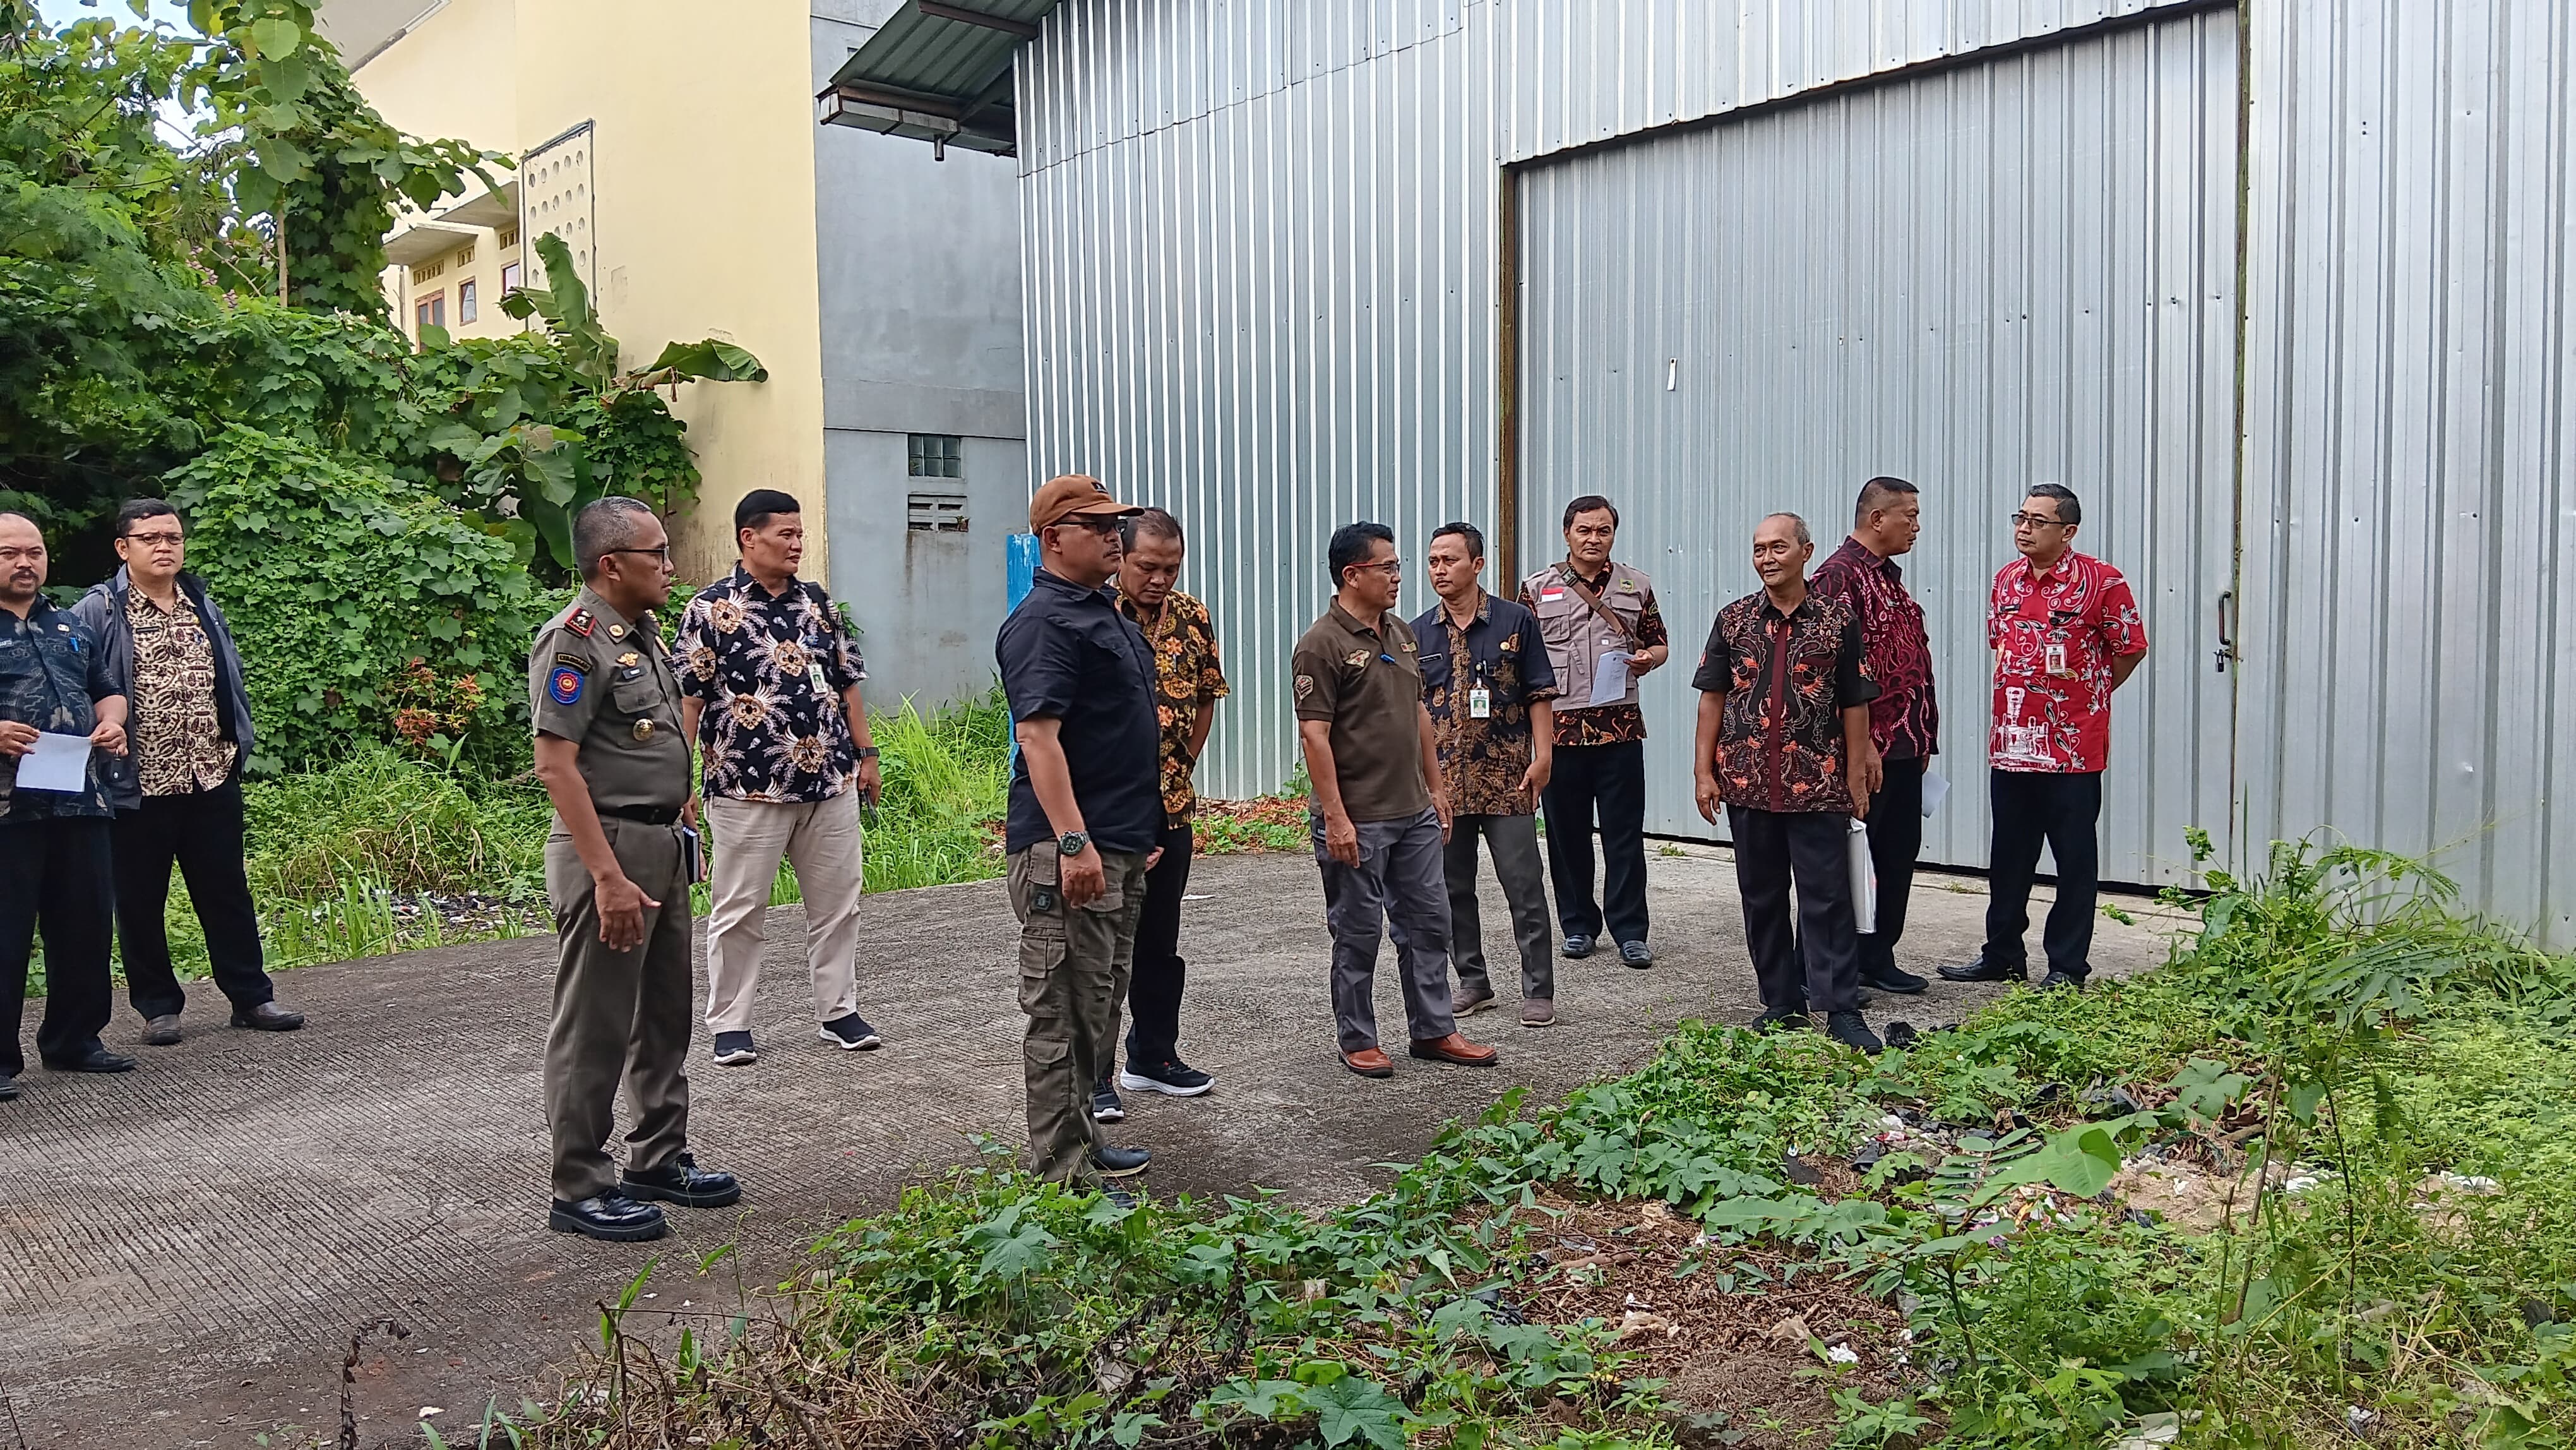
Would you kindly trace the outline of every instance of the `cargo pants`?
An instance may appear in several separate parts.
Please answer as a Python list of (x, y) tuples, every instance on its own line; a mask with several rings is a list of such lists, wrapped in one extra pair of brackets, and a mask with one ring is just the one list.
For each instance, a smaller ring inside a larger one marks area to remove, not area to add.
[(608, 817), (599, 823), (623, 872), (649, 898), (663, 904), (644, 908), (645, 941), (634, 949), (616, 952), (601, 942), (593, 879), (568, 837), (558, 835), (546, 843), (545, 862), (549, 894), (559, 933), (559, 963), (545, 1057), (545, 1093), (553, 1147), (553, 1198), (571, 1204), (617, 1186), (617, 1169), (605, 1148), (614, 1131), (614, 1102), (622, 1077), (635, 1121), (629, 1136), (629, 1171), (648, 1172), (665, 1167), (685, 1148), (689, 1097), (684, 1068), (693, 1020), (691, 901), (677, 828)]
[(1030, 1170), (1039, 1177), (1073, 1185), (1099, 1181), (1090, 1154), (1103, 1142), (1090, 1111), (1091, 1095), (1107, 1064), (1113, 1062), (1145, 890), (1147, 854), (1102, 853), (1105, 892), (1080, 908), (1067, 909), (1060, 894), (1058, 847), (1043, 841), (1009, 857), (1008, 898), (1022, 925), (1017, 1000), (1028, 1021), (1024, 1043)]

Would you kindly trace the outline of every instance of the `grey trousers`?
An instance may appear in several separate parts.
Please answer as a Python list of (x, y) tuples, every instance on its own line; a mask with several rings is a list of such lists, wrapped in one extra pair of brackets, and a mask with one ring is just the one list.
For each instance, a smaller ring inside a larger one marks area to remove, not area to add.
[(1018, 1005), (1027, 1018), (1024, 1050), (1030, 1170), (1039, 1177), (1070, 1184), (1097, 1182), (1099, 1175), (1089, 1158), (1103, 1140), (1089, 1109), (1092, 1092), (1115, 1057), (1120, 1018), (1128, 991), (1138, 922), (1145, 896), (1147, 855), (1102, 852), (1105, 894), (1079, 908), (1067, 909), (1060, 896), (1058, 847), (1044, 841), (1009, 857), (1007, 881), (1009, 900), (1023, 927), (1019, 956)]
[(1331, 992), (1340, 1047), (1345, 1054), (1379, 1045), (1373, 998), (1374, 973), (1384, 929), (1392, 925), (1410, 1037), (1416, 1040), (1438, 1039), (1456, 1031), (1448, 983), (1449, 919), (1440, 827), (1436, 813), (1428, 809), (1409, 819), (1356, 823), (1361, 862), (1354, 868), (1334, 859), (1326, 849), (1323, 817), (1310, 817), (1313, 845), (1321, 868), (1332, 947)]
[(664, 1167), (685, 1148), (689, 1092), (684, 1067), (692, 1027), (691, 908), (677, 828), (606, 817), (600, 824), (626, 877), (660, 908), (645, 907), (645, 940), (633, 950), (614, 952), (601, 942), (593, 879), (568, 838), (552, 837), (544, 850), (548, 891), (559, 934), (559, 964), (545, 1058), (545, 1093), (553, 1147), (552, 1189), (554, 1198), (568, 1204), (603, 1193), (619, 1181), (605, 1145), (614, 1132), (614, 1101), (622, 1077), (636, 1122), (628, 1135), (630, 1170), (651, 1171)]
[(1444, 857), (1455, 969), (1461, 987), (1481, 996), (1493, 991), (1481, 942), (1481, 924), (1476, 892), (1478, 871), (1477, 842), (1481, 836), (1488, 845), (1508, 910), (1521, 963), (1521, 987), (1524, 1000), (1552, 1000), (1554, 987), (1553, 944), (1535, 814), (1456, 816)]

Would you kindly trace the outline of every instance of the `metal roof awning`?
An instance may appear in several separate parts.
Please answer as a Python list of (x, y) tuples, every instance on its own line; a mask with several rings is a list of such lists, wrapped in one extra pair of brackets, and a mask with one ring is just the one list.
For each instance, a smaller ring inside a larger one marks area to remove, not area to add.
[(515, 179), (504, 183), (498, 190), (485, 191), (438, 214), (438, 221), (468, 226), (497, 229), (517, 224), (519, 209), (519, 184)]
[(1057, 6), (1054, 0), (905, 0), (882, 27), (840, 67), (818, 99), (818, 121), (929, 142), (943, 152), (949, 145), (1004, 156), (1016, 155), (1016, 129), (1012, 90), (1013, 62), (1019, 44), (1040, 34), (1040, 22)]
[(387, 263), (409, 266), (444, 255), (475, 239), (478, 234), (473, 230), (424, 221), (394, 235), (385, 241), (384, 250)]

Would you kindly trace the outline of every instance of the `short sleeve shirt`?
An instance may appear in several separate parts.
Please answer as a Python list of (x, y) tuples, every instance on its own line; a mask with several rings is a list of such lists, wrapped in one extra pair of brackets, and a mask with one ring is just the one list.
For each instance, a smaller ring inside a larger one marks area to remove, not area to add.
[(1327, 722), (1338, 784), (1346, 813), (1354, 823), (1409, 819), (1430, 808), (1431, 801), (1421, 756), (1420, 713), (1425, 691), (1418, 647), (1409, 626), (1390, 611), (1374, 627), (1364, 626), (1337, 602), (1297, 642), (1291, 660), (1296, 719)]
[(1870, 703), (1873, 742), (1885, 759), (1925, 759), (1938, 753), (1939, 716), (1924, 612), (1904, 586), (1902, 569), (1893, 558), (1881, 558), (1853, 539), (1848, 539), (1809, 579), (1810, 591), (1840, 602), (1859, 619), (1869, 674), (1881, 691)]
[[(1105, 853), (1146, 854), (1155, 849), (1165, 819), (1157, 763), (1160, 735), (1152, 654), (1144, 637), (1104, 590), (1088, 589), (1040, 569), (1029, 593), (1004, 622), (997, 637), (996, 658), (1006, 697), (1015, 720), (1056, 719), (1077, 805), (1093, 843)], [(1006, 850), (1015, 853), (1057, 836), (1034, 791), (1024, 750), (1014, 759), (1006, 824)]]
[(2107, 767), (2114, 661), (2144, 652), (2148, 645), (2140, 611), (2122, 574), (2102, 561), (2070, 550), (2046, 574), (2037, 573), (2026, 558), (2016, 558), (1997, 573), (1990, 601), (1988, 637), (1996, 659), (1990, 763), (1997, 770), (2066, 773), (2099, 772)]
[(540, 630), (530, 655), (530, 699), (534, 732), (572, 741), (580, 747), (576, 762), (596, 809), (677, 809), (689, 796), (689, 748), (680, 730), (680, 688), (652, 615), (630, 623), (585, 587), (571, 606)]
[[(1432, 720), (1436, 752), (1455, 813), (1462, 815), (1520, 815), (1534, 812), (1535, 804), (1520, 787), (1534, 752), (1529, 706), (1558, 696), (1556, 678), (1536, 616), (1514, 603), (1480, 592), (1478, 608), (1463, 630), (1453, 621), (1444, 603), (1425, 612), (1410, 626), (1419, 645), (1426, 706)], [(1484, 714), (1479, 718), (1475, 700), (1484, 691)]]
[(216, 697), (219, 681), (211, 637), (186, 590), (174, 590), (175, 607), (166, 611), (137, 587), (127, 594), (126, 618), (133, 645), (133, 671), (128, 732), (142, 794), (148, 797), (185, 794), (217, 787), (231, 774), (236, 754), (235, 743), (224, 738)]
[(1730, 805), (1781, 813), (1851, 812), (1842, 710), (1873, 700), (1879, 691), (1865, 671), (1865, 654), (1859, 622), (1844, 605), (1810, 591), (1796, 608), (1784, 616), (1763, 592), (1747, 596), (1720, 610), (1694, 676), (1695, 689), (1725, 694), (1713, 769), (1722, 799)]
[[(119, 693), (94, 635), (71, 612), (55, 608), (40, 595), (26, 620), (0, 608), (0, 718), (31, 726), (45, 733), (87, 737), (97, 726), (95, 703)], [(0, 758), (0, 824), (58, 818), (108, 816), (111, 812), (102, 777), (102, 757), (93, 750), (83, 788), (76, 792), (16, 790), (17, 758)]]
[(863, 659), (815, 586), (792, 580), (784, 593), (773, 596), (738, 564), (730, 576), (698, 593), (684, 611), (673, 649), (681, 690), (705, 703), (698, 725), (708, 794), (759, 802), (807, 803), (830, 799), (849, 787), (857, 766), (854, 734), (846, 713), (844, 692), (866, 679)]
[(1122, 599), (1118, 608), (1132, 621), (1136, 621), (1152, 655), (1156, 677), (1160, 786), (1167, 829), (1188, 824), (1196, 804), (1191, 743), (1201, 717), (1230, 691), (1221, 663), (1210, 616), (1204, 604), (1188, 594), (1170, 593), (1158, 618), (1149, 626), (1138, 620), (1132, 605)]

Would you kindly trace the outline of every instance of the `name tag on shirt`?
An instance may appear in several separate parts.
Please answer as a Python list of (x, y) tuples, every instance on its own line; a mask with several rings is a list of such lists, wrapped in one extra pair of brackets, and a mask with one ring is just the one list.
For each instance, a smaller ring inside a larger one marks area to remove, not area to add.
[(2069, 674), (2068, 655), (2066, 645), (2061, 642), (2051, 642), (2045, 648), (2045, 669), (2048, 674), (2062, 677)]
[(1491, 718), (1491, 695), (1489, 689), (1478, 687), (1470, 690), (1468, 698), (1469, 712), (1471, 719), (1482, 720)]
[(818, 661), (809, 661), (809, 679), (815, 691), (819, 694), (826, 695), (830, 694), (824, 669)]

